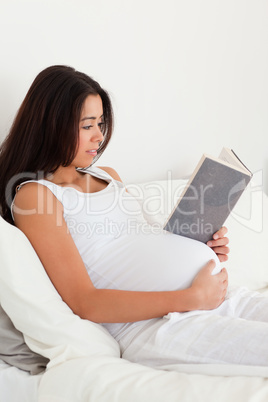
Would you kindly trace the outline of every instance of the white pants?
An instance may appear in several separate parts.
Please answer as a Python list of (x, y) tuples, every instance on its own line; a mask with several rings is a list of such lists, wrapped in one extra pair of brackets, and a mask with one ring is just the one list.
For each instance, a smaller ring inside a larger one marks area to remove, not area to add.
[(166, 364), (187, 363), (211, 363), (218, 364), (223, 363), (268, 366), (268, 298), (244, 288), (240, 288), (229, 292), (228, 296), (221, 306), (214, 310), (208, 311), (196, 311), (184, 313), (171, 313), (162, 318), (147, 321), (139, 327), (125, 334), (119, 341), (122, 353), (122, 357), (130, 361), (157, 368)]

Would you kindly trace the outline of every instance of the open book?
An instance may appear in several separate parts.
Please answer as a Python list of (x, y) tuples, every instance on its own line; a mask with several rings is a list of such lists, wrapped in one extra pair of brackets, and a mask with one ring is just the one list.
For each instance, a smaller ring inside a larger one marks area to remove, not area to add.
[(223, 148), (218, 159), (205, 154), (202, 157), (191, 177), (186, 187), (164, 226), (165, 230), (187, 237), (195, 239), (205, 243), (212, 239), (212, 235), (221, 228), (227, 218), (251, 179), (253, 175), (240, 160), (234, 152), (227, 148)]

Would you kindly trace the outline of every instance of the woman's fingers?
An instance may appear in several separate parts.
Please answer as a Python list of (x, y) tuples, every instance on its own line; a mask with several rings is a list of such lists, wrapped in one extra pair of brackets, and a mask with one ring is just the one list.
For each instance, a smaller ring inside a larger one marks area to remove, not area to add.
[(213, 251), (217, 254), (222, 254), (224, 255), (229, 253), (230, 249), (227, 247), (223, 246), (221, 247), (213, 247)]
[(227, 281), (228, 281), (228, 273), (226, 269), (227, 268), (222, 268), (221, 271), (222, 277), (224, 278), (222, 278), (224, 282)]
[(214, 239), (216, 240), (225, 236), (228, 231), (228, 229), (224, 226), (222, 227), (218, 230), (218, 231), (214, 233), (213, 238)]
[(223, 237), (218, 240), (211, 240), (207, 242), (207, 244), (209, 247), (224, 246), (228, 244), (229, 243), (229, 239), (227, 237)]
[(228, 231), (227, 227), (223, 227), (217, 231), (213, 236), (213, 239), (207, 242), (207, 244), (217, 255), (220, 261), (220, 262), (224, 262), (228, 260), (228, 255), (227, 255), (230, 251), (229, 247), (225, 246), (229, 243), (229, 239), (225, 236)]
[(224, 254), (217, 254), (218, 258), (221, 263), (224, 262), (226, 262), (228, 259), (228, 255)]

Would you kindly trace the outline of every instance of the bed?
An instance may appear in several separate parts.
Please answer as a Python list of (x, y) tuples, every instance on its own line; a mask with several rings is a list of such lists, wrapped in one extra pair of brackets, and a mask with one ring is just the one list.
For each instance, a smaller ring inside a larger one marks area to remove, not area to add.
[[(190, 401), (210, 401), (263, 402), (268, 400), (268, 368), (264, 367), (219, 365), (185, 365), (181, 364), (163, 367), (157, 370), (137, 364), (131, 363), (121, 358), (118, 344), (102, 326), (76, 317), (62, 300), (52, 285), (34, 251), (26, 238), (19, 230), (0, 219), (0, 300), (2, 309), (14, 325), (14, 330), (23, 337), (24, 346), (35, 356), (46, 356), (47, 369), (34, 370), (32, 365), (21, 365), (16, 361), (5, 359), (0, 360), (0, 400), (4, 402), (88, 402), (95, 402)], [(229, 261), (224, 265), (228, 268), (230, 286), (245, 286), (268, 294), (268, 273), (266, 249), (268, 240), (268, 199), (255, 179), (249, 186), (226, 223), (229, 230), (231, 249)], [(175, 200), (185, 185), (186, 180), (159, 181), (128, 185), (128, 190), (134, 194), (141, 202), (146, 219), (153, 225), (162, 225), (173, 206)], [(25, 356), (25, 350), (21, 355)]]

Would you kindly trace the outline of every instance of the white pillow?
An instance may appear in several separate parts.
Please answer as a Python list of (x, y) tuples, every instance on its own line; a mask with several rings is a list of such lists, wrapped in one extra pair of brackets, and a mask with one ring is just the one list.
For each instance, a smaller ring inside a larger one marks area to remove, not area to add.
[(225, 223), (229, 230), (228, 236), (230, 240), (230, 254), (228, 264), (225, 264), (228, 269), (230, 282), (235, 285), (243, 285), (254, 290), (262, 289), (268, 286), (268, 268), (267, 255), (268, 233), (268, 198), (261, 187), (256, 187), (253, 181), (247, 188), (239, 200), (233, 211)]
[(63, 301), (52, 284), (34, 250), (25, 235), (17, 228), (9, 224), (0, 217), (0, 300), (3, 308), (9, 316), (17, 329), (23, 333), (26, 342), (30, 349), (50, 359), (49, 367), (75, 357), (100, 356), (120, 357), (119, 345), (109, 333), (101, 325), (82, 319), (75, 315)]
[[(245, 286), (253, 290), (262, 289), (268, 285), (268, 275), (267, 252), (266, 252), (268, 241), (268, 197), (263, 191), (262, 187), (257, 185), (254, 178), (242, 195), (234, 209), (224, 225), (228, 228), (228, 232), (230, 251), (228, 262), (222, 264), (228, 268), (230, 285), (241, 286)], [(175, 180), (168, 180), (154, 181), (127, 186), (129, 192), (137, 197), (143, 208), (143, 213), (145, 218), (149, 223), (159, 225), (163, 227), (178, 198), (188, 181), (187, 179), (177, 179)]]

